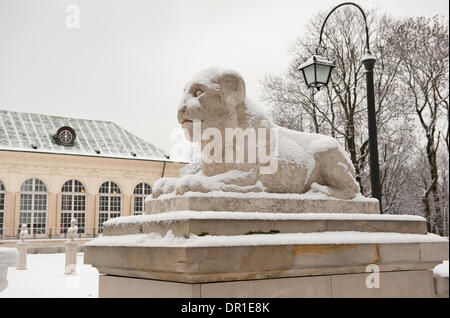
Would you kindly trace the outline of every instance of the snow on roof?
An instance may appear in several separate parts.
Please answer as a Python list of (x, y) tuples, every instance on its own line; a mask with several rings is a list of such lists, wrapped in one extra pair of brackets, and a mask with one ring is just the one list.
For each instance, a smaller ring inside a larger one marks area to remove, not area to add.
[[(168, 160), (164, 155), (164, 151), (136, 136), (114, 123), (109, 121), (79, 119), (31, 113), (26, 113), (4, 110), (0, 110), (0, 150), (9, 150), (79, 155), (154, 160)], [(56, 143), (53, 137), (62, 126), (69, 126), (75, 131), (76, 137), (73, 146), (65, 146)]]

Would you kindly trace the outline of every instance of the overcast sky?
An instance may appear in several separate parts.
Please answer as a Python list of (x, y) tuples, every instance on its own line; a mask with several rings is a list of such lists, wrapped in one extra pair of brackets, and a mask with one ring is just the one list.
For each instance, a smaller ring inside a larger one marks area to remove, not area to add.
[[(344, 1), (328, 0), (92, 0), (0, 0), (0, 109), (82, 118), (113, 121), (139, 136), (168, 151), (175, 142), (169, 138), (173, 129), (179, 126), (176, 120), (177, 107), (185, 83), (195, 74), (206, 67), (214, 65), (234, 69), (241, 73), (246, 81), (248, 97), (258, 101), (261, 89), (260, 82), (266, 73), (284, 73), (289, 63), (288, 49), (294, 41), (305, 32), (305, 24), (321, 10), (328, 10)], [(396, 17), (442, 15), (448, 19), (449, 0), (365, 0), (357, 2), (365, 9), (376, 7)], [(67, 28), (66, 21), (68, 14), (65, 7), (70, 4), (76, 4), (80, 10), (80, 28)]]

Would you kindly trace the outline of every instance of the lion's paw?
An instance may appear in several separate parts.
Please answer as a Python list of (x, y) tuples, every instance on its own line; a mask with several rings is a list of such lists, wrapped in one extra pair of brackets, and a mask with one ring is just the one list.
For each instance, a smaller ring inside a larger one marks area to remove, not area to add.
[(153, 200), (159, 197), (160, 195), (173, 193), (175, 190), (175, 186), (178, 179), (176, 178), (161, 178), (156, 181), (153, 187), (152, 196)]
[(328, 196), (330, 196), (330, 190), (328, 186), (321, 185), (317, 183), (312, 183), (310, 189), (310, 191), (317, 193), (322, 193)]

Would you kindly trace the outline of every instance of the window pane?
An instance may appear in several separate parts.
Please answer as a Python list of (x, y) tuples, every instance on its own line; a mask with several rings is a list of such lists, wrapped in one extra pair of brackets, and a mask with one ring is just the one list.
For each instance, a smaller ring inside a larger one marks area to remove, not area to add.
[(111, 212), (110, 217), (109, 219), (116, 218), (116, 217), (120, 217), (122, 215), (119, 213), (112, 213)]
[(4, 212), (1, 212), (0, 210), (0, 235), (3, 234), (3, 230), (4, 218)]
[(45, 234), (46, 220), (46, 213), (44, 212), (37, 212), (39, 213), (34, 213), (33, 218), (33, 234)]
[(61, 207), (62, 211), (71, 211), (72, 209), (72, 196), (70, 195), (62, 195), (62, 205)]
[(80, 182), (76, 180), (74, 180), (74, 192), (80, 193), (81, 192), (85, 193), (85, 189), (81, 182)]
[(120, 190), (117, 184), (113, 182), (111, 182), (111, 192), (109, 193), (116, 194), (120, 194)]
[(75, 195), (74, 198), (74, 211), (85, 211), (85, 195)]
[(25, 194), (21, 193), (20, 198), (21, 196), (20, 203), (20, 210), (23, 211), (31, 211), (32, 209), (32, 194)]
[(102, 184), (99, 190), (99, 193), (109, 193), (109, 182), (106, 182)]
[(99, 200), (99, 211), (108, 211), (109, 209), (109, 197), (107, 196), (100, 196)]
[(84, 212), (80, 212), (74, 213), (71, 212), (67, 213), (62, 213), (61, 216), (61, 233), (67, 233), (68, 228), (70, 228), (72, 218), (75, 218), (77, 221), (78, 233), (85, 233), (85, 214)]
[(140, 183), (135, 187), (134, 192), (134, 213), (135, 215), (140, 214), (144, 211), (144, 201), (147, 196), (151, 194), (151, 188), (149, 184), (145, 183)]
[(148, 195), (152, 193), (152, 191), (150, 185), (149, 186), (146, 182), (144, 185), (144, 193), (142, 194), (147, 195)]
[(20, 215), (19, 221), (20, 227), (23, 224), (27, 224), (27, 227), (29, 231), (31, 227), (31, 223), (32, 217), (31, 219), (32, 213), (30, 212), (21, 212)]
[(35, 183), (35, 191), (40, 192), (46, 192), (46, 187), (43, 182), (38, 179), (34, 179)]
[(22, 184), (21, 191), (31, 191), (29, 192), (33, 191), (33, 179), (29, 179), (27, 180)]
[(22, 184), (21, 191), (30, 193), (20, 193), (20, 205), (19, 224), (27, 224), (30, 234), (45, 234), (47, 213), (47, 196), (45, 183), (38, 179), (28, 179)]
[(107, 221), (108, 219), (108, 213), (99, 213), (99, 225), (98, 223), (99, 229), (99, 233), (102, 233), (103, 227), (103, 223)]
[(83, 212), (84, 213), (76, 212), (78, 213), (73, 213), (73, 217), (77, 220), (78, 232), (79, 233), (84, 233), (85, 231), (85, 213)]
[(0, 193), (0, 211), (3, 211), (5, 206), (5, 193)]
[(65, 182), (62, 189), (62, 192), (73, 192), (72, 181), (73, 180), (68, 180), (70, 181)]
[(134, 212), (142, 212), (143, 210), (143, 198), (141, 197), (135, 197), (134, 200)]
[(134, 190), (134, 194), (142, 194), (142, 186), (143, 184), (141, 183), (137, 185)]
[(66, 233), (68, 228), (70, 227), (71, 215), (73, 214), (69, 213), (61, 213), (61, 233)]
[(34, 210), (37, 211), (46, 211), (47, 207), (47, 195), (45, 194), (35, 194), (34, 197)]
[(121, 197), (116, 196), (112, 196), (111, 198), (110, 196), (110, 211), (120, 211), (121, 209)]
[(103, 227), (103, 223), (112, 217), (121, 216), (121, 201), (120, 190), (119, 186), (115, 183), (110, 181), (106, 181), (108, 182), (103, 183), (99, 190), (100, 193), (102, 193), (99, 198), (99, 224), (98, 222), (99, 229), (99, 233), (102, 233)]

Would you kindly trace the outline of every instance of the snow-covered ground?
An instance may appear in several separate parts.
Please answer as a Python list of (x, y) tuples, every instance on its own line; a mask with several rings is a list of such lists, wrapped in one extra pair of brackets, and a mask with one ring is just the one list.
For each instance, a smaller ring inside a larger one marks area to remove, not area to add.
[(83, 253), (77, 253), (77, 275), (64, 275), (65, 259), (65, 253), (57, 254), (29, 254), (27, 260), (27, 270), (17, 270), (14, 268), (8, 268), (8, 273), (7, 278), (9, 283), (7, 288), (2, 292), (0, 292), (0, 298), (32, 298), (45, 297), (68, 298), (77, 298), (98, 297), (98, 271), (90, 265), (83, 265)]

